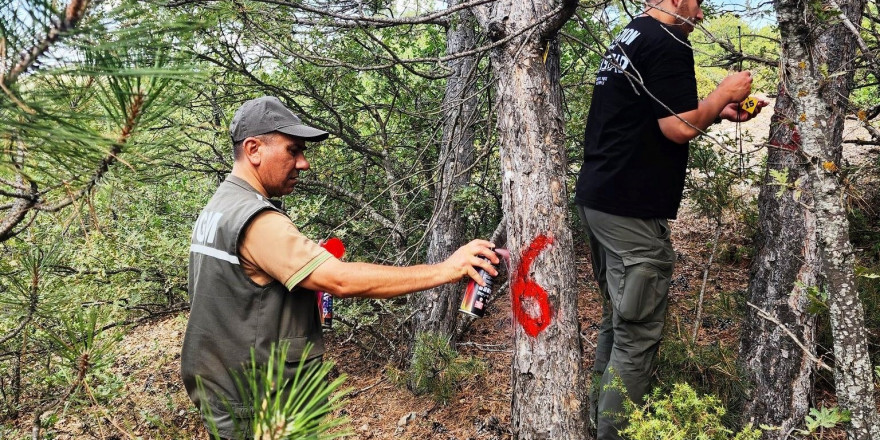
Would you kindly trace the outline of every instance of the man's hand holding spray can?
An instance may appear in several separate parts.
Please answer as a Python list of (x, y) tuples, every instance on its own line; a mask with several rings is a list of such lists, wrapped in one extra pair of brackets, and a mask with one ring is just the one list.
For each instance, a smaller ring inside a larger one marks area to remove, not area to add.
[[(494, 281), (494, 277), (485, 270), (480, 267), (478, 274), (486, 284), (482, 287), (471, 278), (468, 282), (462, 302), (459, 311), (465, 314), (477, 317), (483, 317), (491, 295)], [(505, 261), (509, 274), (509, 250), (502, 248), (493, 249), (499, 257)]]
[[(321, 318), (322, 328), (327, 329), (332, 329), (333, 311), (333, 296), (326, 292), (317, 292), (317, 299)], [(345, 247), (341, 240), (335, 237), (320, 243), (320, 245), (333, 255), (336, 259), (341, 259), (345, 253)]]

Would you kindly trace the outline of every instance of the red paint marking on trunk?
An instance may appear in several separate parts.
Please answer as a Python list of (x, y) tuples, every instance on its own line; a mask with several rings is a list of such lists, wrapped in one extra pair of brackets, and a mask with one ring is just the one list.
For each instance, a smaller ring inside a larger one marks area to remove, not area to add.
[(791, 151), (796, 151), (800, 150), (801, 146), (801, 140), (800, 135), (797, 129), (798, 128), (794, 128), (791, 135), (790, 142), (784, 144), (778, 140), (772, 140), (769, 144), (773, 146)]
[[(535, 337), (549, 325), (552, 319), (552, 312), (546, 291), (532, 279), (529, 276), (531, 265), (540, 253), (553, 242), (553, 239), (544, 235), (538, 235), (523, 254), (519, 265), (515, 273), (512, 288), (512, 304), (514, 316), (528, 335)], [(540, 309), (540, 314), (535, 317), (523, 308), (524, 299), (532, 299)]]

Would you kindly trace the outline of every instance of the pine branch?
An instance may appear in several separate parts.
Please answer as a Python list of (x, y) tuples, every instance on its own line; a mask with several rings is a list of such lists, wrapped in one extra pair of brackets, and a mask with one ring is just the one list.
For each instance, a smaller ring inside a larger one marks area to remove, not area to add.
[(4, 85), (4, 90), (10, 85), (14, 83), (20, 75), (29, 69), (39, 58), (43, 54), (54, 44), (58, 42), (63, 35), (76, 27), (87, 11), (89, 0), (72, 0), (70, 4), (66, 7), (63, 19), (55, 22), (51, 25), (46, 35), (29, 49), (22, 52), (21, 58), (17, 64), (11, 68), (8, 73), (0, 73), (0, 84)]
[(122, 153), (123, 148), (131, 136), (142, 113), (145, 98), (143, 93), (138, 93), (133, 98), (127, 113), (128, 114), (126, 122), (123, 126), (120, 135), (108, 154), (102, 159), (94, 173), (85, 186), (75, 193), (69, 195), (64, 199), (49, 205), (40, 204), (35, 208), (41, 211), (48, 212), (56, 212), (61, 209), (70, 205), (92, 191), (99, 181), (110, 169), (119, 160), (118, 156)]

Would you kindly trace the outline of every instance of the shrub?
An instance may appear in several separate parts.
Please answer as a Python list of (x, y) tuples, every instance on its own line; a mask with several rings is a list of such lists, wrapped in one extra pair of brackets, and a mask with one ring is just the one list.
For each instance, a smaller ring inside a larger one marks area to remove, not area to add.
[(466, 379), (485, 372), (487, 366), (481, 361), (472, 357), (462, 358), (452, 346), (449, 337), (434, 333), (427, 332), (418, 334), (413, 349), (413, 355), (410, 369), (404, 374), (397, 378), (398, 383), (405, 383), (415, 394), (431, 394), (436, 401), (443, 403), (447, 403), (461, 383)]
[(746, 397), (747, 382), (743, 373), (737, 364), (736, 348), (720, 342), (707, 345), (700, 345), (683, 338), (667, 338), (660, 349), (658, 363), (658, 374), (662, 388), (674, 387), (679, 383), (688, 383), (701, 393), (710, 394), (726, 408), (730, 409), (734, 414), (725, 413), (721, 415), (723, 420), (728, 426), (732, 426), (736, 421), (735, 413), (740, 409)]
[(670, 394), (656, 388), (643, 407), (635, 407), (630, 403), (629, 424), (621, 433), (624, 437), (635, 440), (758, 440), (762, 432), (748, 424), (740, 431), (735, 433), (721, 423), (726, 411), (720, 400), (711, 395), (700, 396), (689, 385), (679, 383), (674, 385)]

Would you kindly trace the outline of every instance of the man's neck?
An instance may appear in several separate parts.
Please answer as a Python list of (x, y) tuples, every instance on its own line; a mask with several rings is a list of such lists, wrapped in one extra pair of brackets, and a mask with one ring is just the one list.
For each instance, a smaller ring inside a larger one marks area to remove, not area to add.
[(670, 1), (662, 1), (655, 3), (649, 3), (644, 14), (653, 18), (667, 25), (672, 25), (677, 23), (677, 18), (673, 14), (675, 10)]
[(232, 170), (230, 174), (243, 180), (253, 187), (256, 190), (265, 197), (269, 198), (267, 192), (253, 171), (245, 168), (237, 163), (235, 163)]

